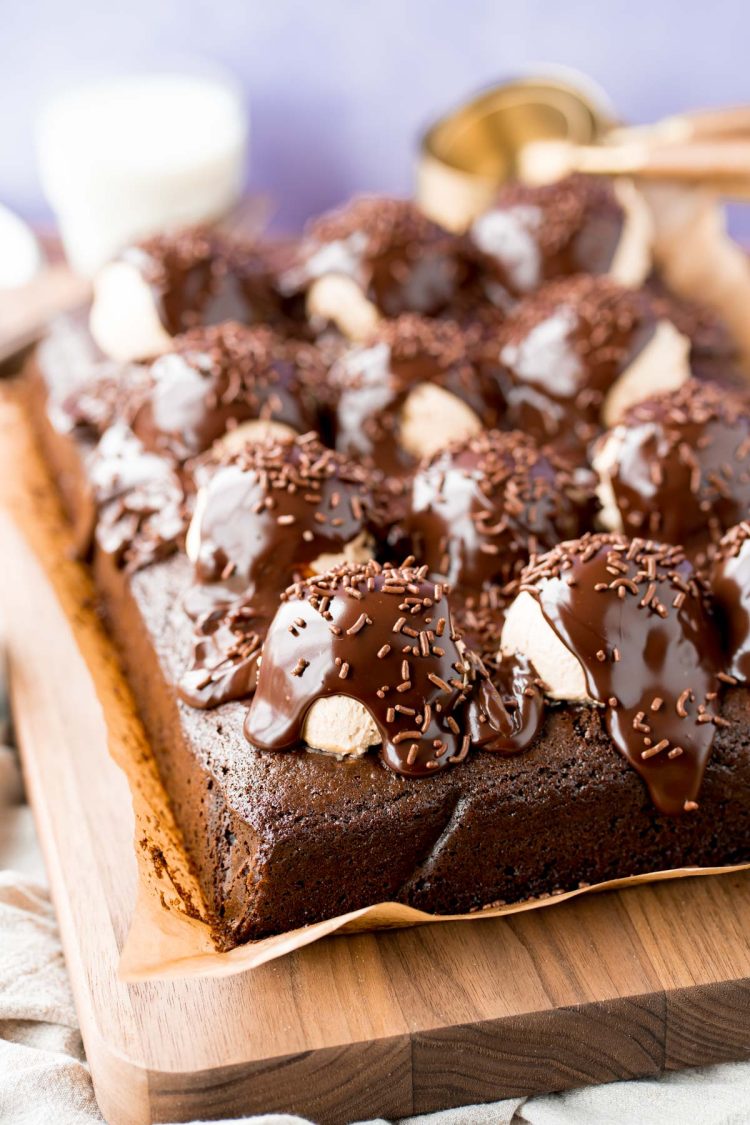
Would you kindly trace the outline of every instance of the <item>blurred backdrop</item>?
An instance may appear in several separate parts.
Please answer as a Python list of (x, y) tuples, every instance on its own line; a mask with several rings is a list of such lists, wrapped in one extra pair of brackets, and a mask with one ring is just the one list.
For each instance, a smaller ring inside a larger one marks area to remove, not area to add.
[[(747, 58), (750, 40), (750, 4), (745, 0), (715, 0), (710, 5), (687, 0), (397, 0), (121, 0), (1, 0), (3, 32), (0, 38), (0, 199), (35, 221), (47, 214), (36, 175), (32, 125), (39, 106), (54, 92), (81, 80), (141, 69), (176, 67), (198, 59), (227, 68), (241, 81), (251, 110), (250, 185), (277, 200), (276, 228), (295, 230), (307, 216), (361, 189), (402, 192), (411, 187), (415, 138), (431, 119), (482, 87), (542, 63), (578, 67), (603, 85), (623, 118), (639, 122), (683, 108), (750, 99)], [(750, 218), (740, 214), (734, 225), (750, 235)]]

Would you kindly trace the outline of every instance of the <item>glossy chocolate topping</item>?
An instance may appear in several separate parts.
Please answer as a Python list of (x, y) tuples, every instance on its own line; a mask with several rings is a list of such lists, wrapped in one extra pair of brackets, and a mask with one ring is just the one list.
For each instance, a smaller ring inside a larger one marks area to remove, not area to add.
[(741, 371), (741, 358), (737, 344), (724, 323), (717, 313), (705, 305), (671, 293), (660, 277), (655, 275), (648, 279), (644, 287), (649, 292), (656, 315), (670, 321), (690, 342), (690, 358), (691, 370), (696, 377), (716, 379), (735, 385), (741, 385), (746, 381)]
[(616, 460), (608, 474), (625, 533), (655, 537), (665, 542), (678, 543), (690, 548), (718, 541), (725, 530), (743, 519), (750, 509), (750, 403), (746, 396), (714, 384), (690, 380), (677, 390), (642, 401), (628, 411), (621, 424), (601, 439), (600, 449), (612, 441)]
[(184, 536), (188, 517), (185, 495), (179, 478), (165, 459), (145, 450), (139, 440), (124, 423), (118, 422), (108, 429), (89, 459), (89, 475), (98, 511), (96, 536), (101, 549), (115, 557), (119, 565), (134, 570), (167, 556), (177, 549)]
[(318, 350), (312, 345), (282, 338), (267, 326), (246, 327), (233, 321), (196, 329), (176, 338), (174, 349), (151, 364), (149, 394), (134, 417), (133, 428), (148, 449), (166, 454), (180, 461), (204, 452), (221, 436), (243, 422), (257, 420), (281, 422), (302, 434), (319, 428), (315, 389), (323, 384), (327, 368)]
[(296, 273), (296, 284), (306, 284), (328, 274), (342, 274), (352, 277), (384, 316), (394, 318), (407, 311), (435, 317), (446, 312), (470, 280), (471, 269), (463, 252), (463, 243), (429, 220), (409, 201), (383, 197), (361, 196), (341, 209), (322, 216), (312, 224), (302, 250), (303, 263)]
[(671, 815), (694, 808), (705, 767), (710, 754), (716, 726), (725, 722), (718, 714), (717, 702), (721, 662), (716, 625), (709, 613), (704, 590), (681, 548), (613, 535), (593, 535), (560, 545), (531, 564), (521, 575), (519, 590), (534, 596), (548, 625), (581, 665), (590, 697), (605, 708), (606, 725), (616, 746), (642, 777), (658, 810)]
[(604, 398), (615, 382), (652, 337), (658, 323), (644, 294), (624, 288), (608, 278), (581, 276), (552, 282), (518, 304), (506, 321), (502, 333), (498, 376), (506, 394), (508, 424), (533, 436), (541, 443), (554, 441), (572, 449), (582, 450), (598, 431)]
[[(460, 589), (451, 595), (456, 622), (468, 647), (479, 656), (486, 668), (491, 679), (497, 684), (501, 666), (500, 643), (506, 610), (515, 596), (517, 580), (504, 585), (489, 582), (482, 588), (472, 590)], [(507, 672), (507, 661), (503, 670)]]
[(274, 275), (266, 256), (256, 248), (228, 238), (209, 228), (195, 227), (149, 238), (124, 251), (120, 259), (136, 266), (150, 286), (162, 324), (170, 335), (175, 336), (197, 326), (232, 320), (247, 324), (276, 322), (282, 319), (282, 302), (276, 287)]
[(322, 445), (313, 433), (297, 439), (270, 439), (206, 462), (199, 471), (201, 483), (191, 535), (197, 532), (196, 585), (185, 600), (186, 611), (196, 620), (192, 661), (180, 684), (181, 695), (194, 706), (208, 707), (248, 694), (254, 687), (255, 664), (266, 630), (277, 609), (280, 596), (289, 583), (329, 564), (318, 560), (327, 555), (337, 559), (353, 550), (358, 557), (369, 555), (369, 522), (375, 518), (367, 472)]
[(256, 686), (258, 663), (269, 622), (268, 609), (264, 606), (259, 613), (252, 605), (240, 600), (228, 606), (219, 606), (206, 612), (196, 623), (190, 664), (181, 677), (178, 688), (180, 696), (189, 704), (199, 709), (210, 709), (230, 701), (244, 698), (252, 694)]
[(729, 683), (738, 681), (750, 683), (750, 522), (744, 521), (731, 530), (722, 538), (712, 567), (710, 585), (714, 600), (726, 661), (723, 679)]
[(139, 405), (148, 392), (150, 382), (147, 367), (134, 364), (119, 364), (107, 359), (93, 365), (88, 375), (61, 402), (56, 404), (56, 424), (68, 432), (74, 431), (85, 439), (98, 439), (115, 421), (123, 421), (130, 424)]
[(537, 186), (515, 183), (503, 188), (494, 205), (472, 224), (469, 237), (482, 263), (486, 293), (494, 303), (506, 308), (514, 298), (536, 289), (545, 281), (581, 273), (594, 275), (605, 274), (610, 268), (623, 231), (624, 214), (610, 183), (599, 178), (575, 174), (553, 184)]
[(244, 724), (248, 741), (264, 749), (287, 749), (301, 743), (306, 713), (316, 700), (333, 695), (344, 695), (362, 703), (372, 717), (381, 739), (380, 754), (383, 763), (400, 775), (425, 776), (465, 759), (473, 741), (489, 749), (517, 751), (528, 734), (529, 712), (520, 707), (512, 717), (454, 630), (444, 585), (427, 580), (427, 567), (384, 567), (372, 562), (358, 568), (340, 567), (290, 587), (286, 592), (266, 639), (257, 690)]
[[(368, 345), (351, 348), (333, 368), (332, 376), (339, 391), (337, 413), (337, 448), (390, 475), (398, 476), (410, 473), (418, 459), (399, 441), (403, 409), (409, 394), (422, 384), (433, 384), (454, 395), (469, 407), (486, 428), (496, 425), (503, 412), (502, 399), (495, 383), (483, 374), (472, 361), (471, 348), (475, 338), (450, 321), (429, 321), (413, 315), (405, 315), (392, 322), (384, 323)], [(425, 426), (429, 429), (431, 419), (425, 418)]]
[(490, 670), (479, 660), (483, 674), (478, 678), (475, 699), (470, 706), (468, 717), (472, 743), (487, 751), (514, 754), (521, 752), (529, 746), (541, 729), (545, 714), (545, 701), (541, 685), (530, 663), (519, 655), (512, 659), (500, 659), (493, 661)]
[(575, 473), (551, 450), (541, 450), (532, 439), (518, 432), (487, 431), (437, 454), (417, 470), (413, 483), (411, 512), (406, 523), (416, 556), (428, 565), (431, 572), (447, 578), (454, 592), (475, 590), (488, 582), (508, 583), (533, 555), (549, 549), (561, 540), (579, 536), (590, 524), (593, 511), (593, 482), (589, 474)]
[(215, 462), (206, 464), (205, 482), (198, 503), (201, 509), (196, 573), (200, 582), (224, 581), (239, 592), (272, 590), (275, 597), (293, 580), (296, 569), (303, 570), (324, 554), (338, 554), (364, 531), (373, 511), (367, 471), (321, 444), (314, 433), (294, 439), (269, 439), (220, 456)]

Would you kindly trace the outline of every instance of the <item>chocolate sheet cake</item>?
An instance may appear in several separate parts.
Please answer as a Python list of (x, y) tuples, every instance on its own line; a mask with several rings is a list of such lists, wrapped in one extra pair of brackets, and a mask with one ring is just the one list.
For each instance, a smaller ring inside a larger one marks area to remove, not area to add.
[[(27, 371), (33, 418), (120, 650), (221, 949), (388, 899), (438, 913), (462, 912), (654, 870), (750, 861), (750, 574), (746, 552), (750, 408), (727, 348), (727, 392), (717, 347), (708, 374), (685, 330), (669, 317), (669, 296), (611, 276), (628, 215), (612, 189), (576, 179), (555, 189), (512, 189), (495, 206), (535, 234), (540, 270), (528, 286), (487, 245), (440, 231), (406, 202), (366, 199), (314, 224), (291, 265), (262, 248), (236, 248), (202, 232), (159, 238), (124, 254), (138, 341), (163, 341), (157, 353), (112, 357), (107, 317), (119, 312), (107, 283), (97, 291), (94, 344), (82, 320), (56, 326)], [(326, 290), (326, 299), (369, 304), (363, 336), (346, 332), (347, 311), (303, 307), (317, 280), (344, 275), (355, 284)], [(215, 313), (220, 294), (245, 294), (227, 321)], [(507, 229), (506, 216), (488, 223), (495, 234)]]

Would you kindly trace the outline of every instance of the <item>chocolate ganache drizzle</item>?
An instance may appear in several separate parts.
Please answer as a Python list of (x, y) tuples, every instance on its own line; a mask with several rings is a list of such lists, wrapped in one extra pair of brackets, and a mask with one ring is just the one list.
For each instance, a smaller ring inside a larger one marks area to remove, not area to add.
[(411, 509), (406, 525), (416, 556), (450, 583), (453, 593), (475, 591), (489, 582), (505, 584), (512, 580), (533, 555), (550, 548), (562, 539), (573, 538), (585, 530), (593, 514), (593, 479), (589, 473), (573, 471), (553, 450), (539, 448), (531, 438), (519, 432), (484, 431), (478, 435), (438, 453), (421, 465), (414, 476)]
[[(429, 321), (413, 315), (404, 315), (391, 322), (384, 322), (368, 345), (350, 349), (333, 368), (332, 377), (338, 391), (337, 423), (337, 448), (394, 477), (407, 475), (417, 463), (420, 454), (404, 445), (404, 410), (412, 393), (425, 386), (436, 386), (454, 396), (474, 414), (476, 430), (497, 424), (502, 414), (502, 400), (495, 383), (483, 375), (471, 357), (472, 338), (452, 321)], [(430, 441), (434, 420), (424, 416), (425, 439)]]
[(166, 557), (175, 551), (182, 541), (188, 522), (188, 506), (183, 486), (172, 465), (165, 459), (144, 449), (141, 443), (125, 423), (117, 422), (106, 431), (88, 459), (88, 473), (97, 509), (96, 538), (102, 550), (113, 556), (118, 564), (132, 571)]
[(728, 531), (720, 542), (711, 570), (710, 582), (719, 621), (720, 631), (727, 663), (722, 678), (729, 684), (739, 682), (750, 683), (750, 522), (744, 521)]
[(265, 255), (258, 248), (228, 238), (209, 228), (195, 227), (148, 238), (122, 252), (121, 260), (135, 266), (150, 287), (161, 322), (168, 333), (175, 336), (196, 326), (232, 320), (248, 324), (277, 322), (283, 319), (281, 298), (276, 288), (273, 271)]
[(245, 734), (253, 746), (278, 751), (304, 744), (304, 719), (315, 701), (332, 696), (346, 696), (362, 704), (374, 720), (382, 763), (399, 774), (414, 777), (426, 776), (465, 759), (473, 742), (487, 749), (514, 752), (523, 748), (536, 729), (525, 694), (515, 713), (509, 713), (474, 656), (467, 651), (453, 625), (445, 585), (428, 580), (426, 566), (415, 568), (409, 559), (403, 567), (382, 567), (373, 561), (358, 567), (341, 566), (291, 586), (284, 594), (265, 643), (257, 690), (245, 720)]
[(59, 402), (55, 404), (55, 425), (65, 432), (75, 432), (82, 440), (98, 440), (116, 421), (130, 423), (140, 404), (148, 394), (150, 383), (148, 370), (145, 366), (136, 364), (122, 364), (104, 360), (92, 365), (86, 377)]
[(742, 359), (737, 342), (717, 312), (707, 306), (671, 292), (658, 274), (654, 272), (644, 284), (644, 288), (648, 291), (655, 314), (668, 320), (690, 341), (690, 364), (693, 375), (699, 378), (709, 380), (713, 379), (725, 384), (741, 387), (746, 384), (746, 377), (742, 370)]
[(227, 605), (220, 605), (203, 613), (196, 623), (193, 636), (193, 649), (189, 665), (181, 677), (178, 688), (181, 699), (199, 709), (212, 709), (224, 703), (251, 695), (255, 689), (260, 656), (268, 624), (268, 614), (239, 599)]
[(605, 708), (605, 722), (616, 747), (641, 775), (658, 810), (673, 815), (694, 808), (717, 726), (727, 722), (717, 714), (721, 662), (716, 625), (709, 612), (703, 587), (680, 547), (600, 533), (562, 544), (534, 562), (522, 573), (518, 592), (531, 595), (552, 631), (581, 665), (589, 698)]
[(188, 552), (195, 564), (197, 581), (187, 600), (188, 613), (197, 618), (193, 661), (181, 684), (181, 695), (195, 706), (212, 706), (251, 691), (255, 679), (251, 674), (270, 620), (276, 611), (280, 594), (296, 577), (305, 577), (347, 557), (366, 558), (371, 554), (369, 528), (374, 508), (366, 471), (322, 445), (314, 433), (297, 438), (268, 439), (206, 461), (200, 472), (195, 514), (188, 535)]
[(535, 186), (515, 182), (503, 188), (493, 206), (473, 222), (469, 234), (470, 242), (478, 254), (483, 268), (484, 289), (492, 301), (506, 308), (517, 297), (537, 288), (545, 281), (577, 274), (605, 275), (612, 264), (624, 227), (624, 212), (608, 181), (576, 174), (552, 184)]
[(690, 380), (674, 391), (646, 399), (629, 409), (622, 423), (600, 438), (594, 464), (604, 462), (603, 478), (608, 482), (625, 531), (630, 534), (647, 535), (691, 548), (717, 542), (725, 530), (740, 521), (750, 508), (750, 403), (747, 396), (712, 383)]
[(471, 271), (461, 241), (432, 222), (410, 201), (363, 195), (345, 207), (322, 216), (311, 225), (301, 248), (301, 264), (289, 273), (286, 283), (291, 287), (304, 287), (316, 279), (335, 274), (351, 277), (383, 316), (394, 318), (407, 311), (436, 317), (449, 310), (470, 278)]
[(578, 276), (551, 282), (519, 303), (508, 317), (501, 332), (497, 375), (507, 403), (506, 423), (529, 434), (541, 443), (552, 442), (582, 452), (601, 428), (604, 399), (620, 376), (651, 339), (658, 323), (645, 294), (622, 287), (607, 277)]
[(267, 326), (247, 327), (232, 321), (218, 325), (194, 329), (176, 338), (173, 350), (154, 361), (149, 370), (150, 385), (147, 397), (135, 414), (132, 427), (147, 448), (182, 461), (206, 451), (216, 440), (235, 427), (249, 421), (277, 422), (303, 434), (319, 427), (315, 390), (323, 383), (326, 368), (319, 351), (310, 344), (282, 338)]

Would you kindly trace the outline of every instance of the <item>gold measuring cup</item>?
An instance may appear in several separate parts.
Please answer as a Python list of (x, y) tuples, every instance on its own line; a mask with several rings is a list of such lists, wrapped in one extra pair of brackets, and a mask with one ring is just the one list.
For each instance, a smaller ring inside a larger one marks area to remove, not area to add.
[(528, 77), (516, 79), (487, 90), (434, 123), (421, 139), (417, 173), (417, 200), (426, 213), (449, 229), (461, 231), (488, 206), (500, 184), (518, 175), (521, 150), (529, 143), (547, 140), (562, 141), (577, 145), (597, 143), (616, 123), (614, 112), (604, 92), (584, 76), (567, 72), (560, 77)]
[(490, 89), (436, 122), (422, 137), (417, 176), (417, 198), (424, 211), (450, 230), (461, 231), (490, 204), (500, 184), (515, 177), (532, 183), (546, 183), (575, 171), (604, 176), (632, 175), (644, 184), (658, 182), (711, 191), (718, 197), (750, 200), (750, 105), (696, 110), (673, 116), (646, 126), (616, 127), (615, 115), (603, 91), (583, 76), (566, 72), (562, 77), (518, 79)]

